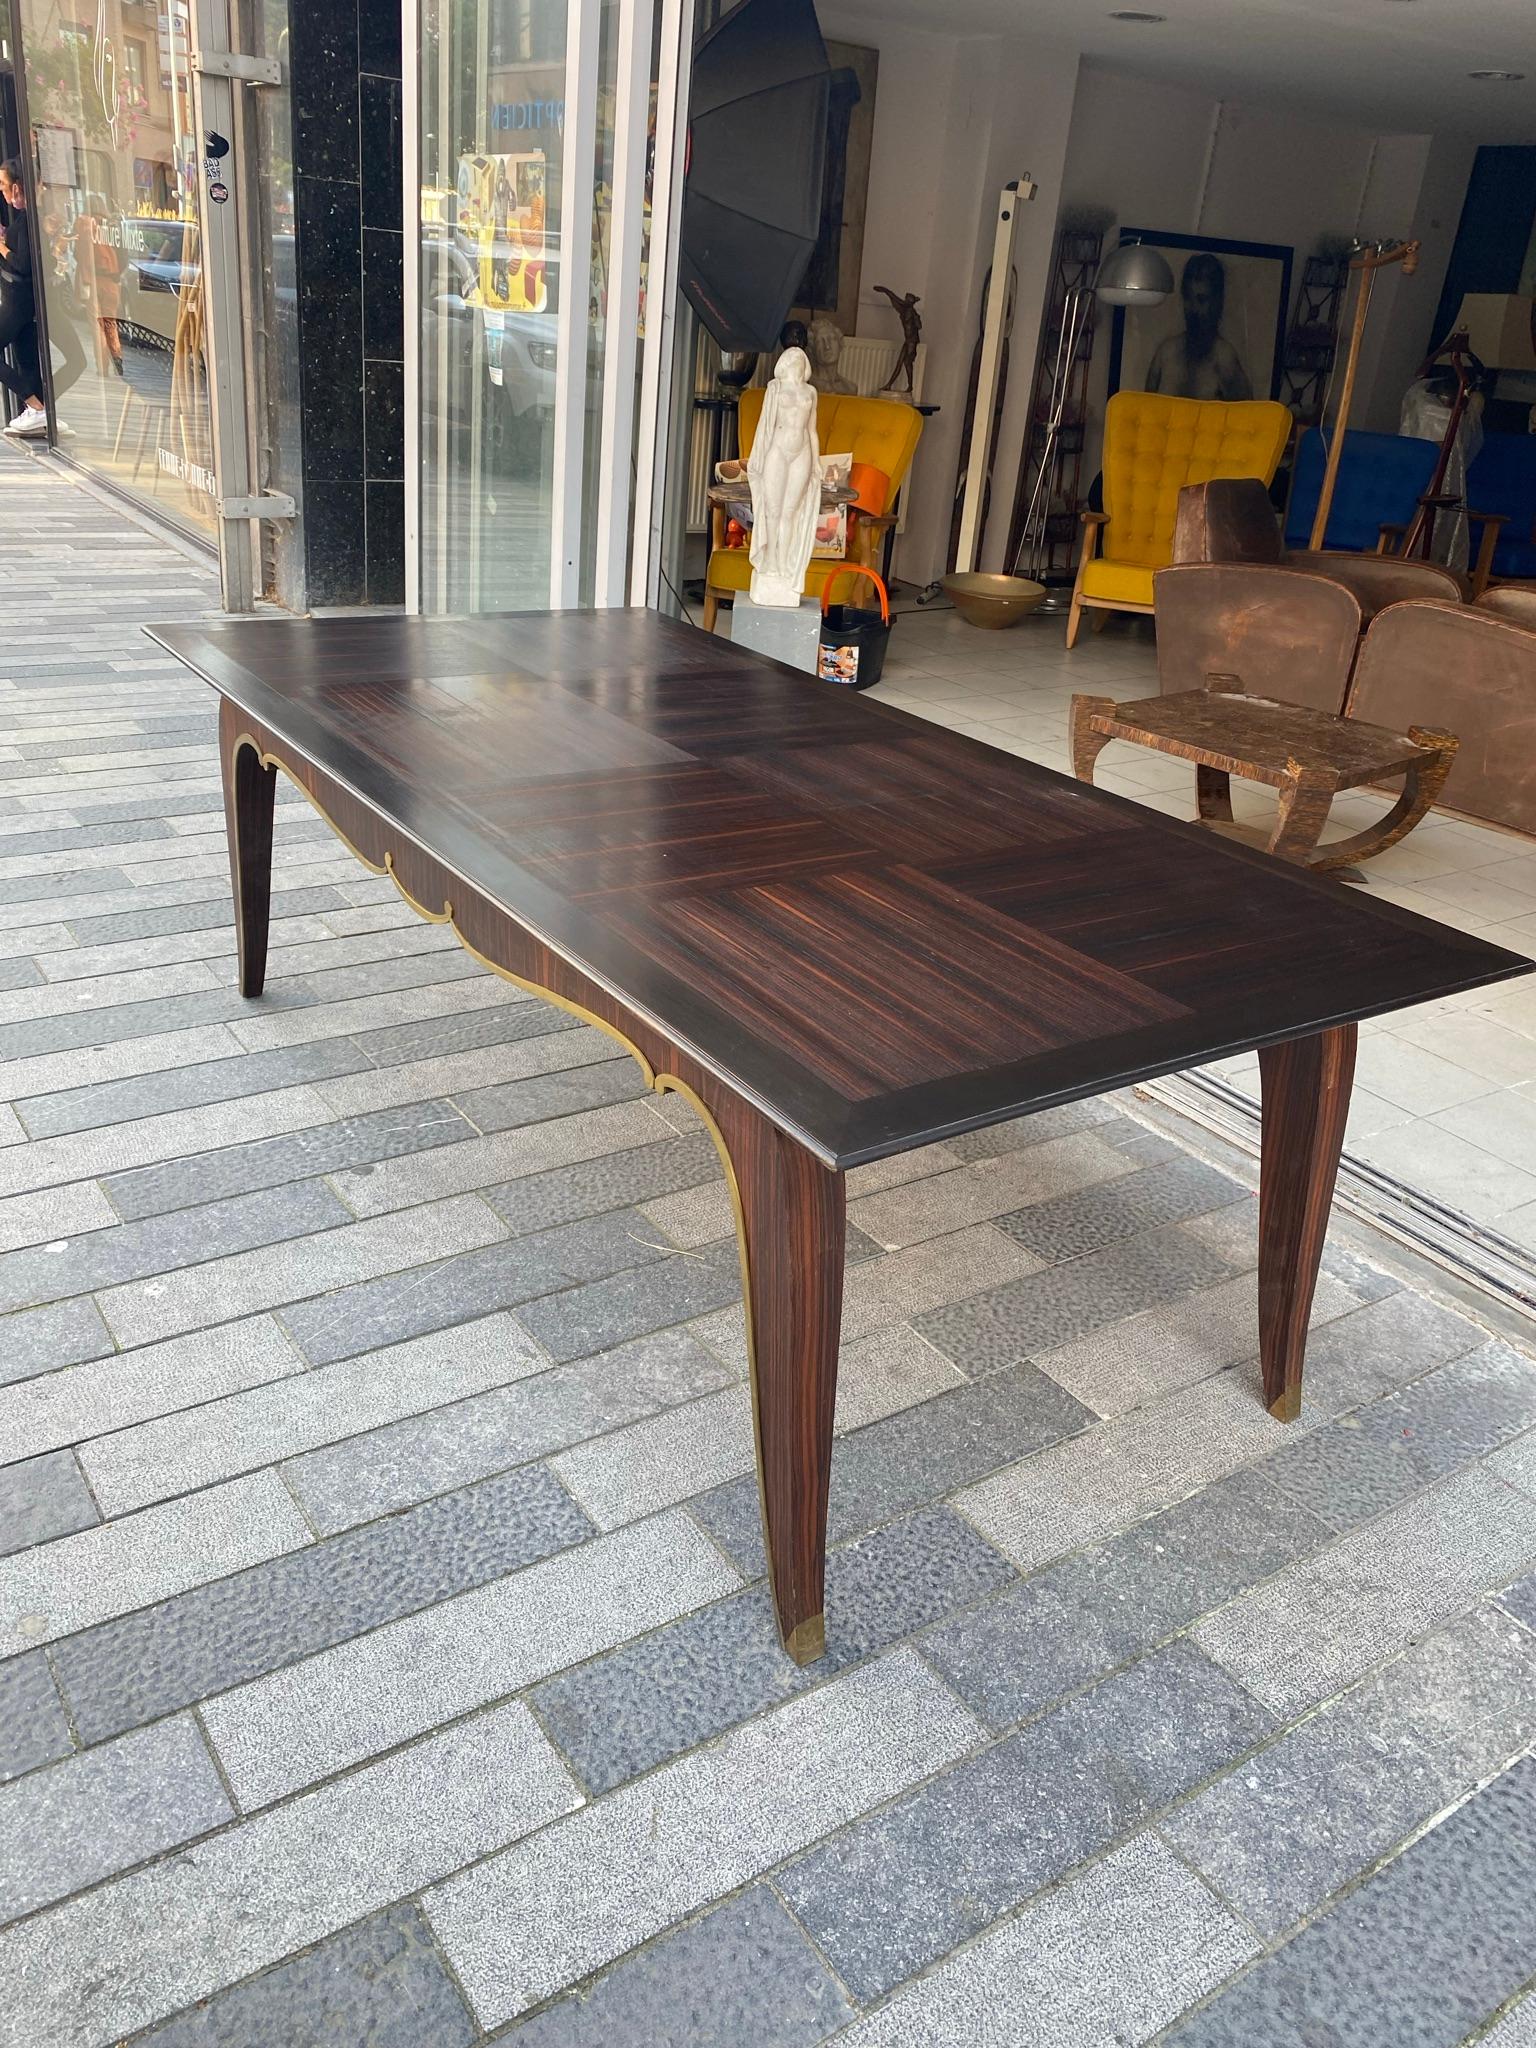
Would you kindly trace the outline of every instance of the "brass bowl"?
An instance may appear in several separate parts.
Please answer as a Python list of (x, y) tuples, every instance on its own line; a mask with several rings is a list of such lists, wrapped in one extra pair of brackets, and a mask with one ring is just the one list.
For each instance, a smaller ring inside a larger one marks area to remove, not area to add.
[(992, 629), (1011, 627), (1043, 603), (1048, 593), (1044, 585), (1032, 580), (1000, 573), (951, 574), (942, 579), (942, 588), (951, 599), (956, 610), (972, 625)]

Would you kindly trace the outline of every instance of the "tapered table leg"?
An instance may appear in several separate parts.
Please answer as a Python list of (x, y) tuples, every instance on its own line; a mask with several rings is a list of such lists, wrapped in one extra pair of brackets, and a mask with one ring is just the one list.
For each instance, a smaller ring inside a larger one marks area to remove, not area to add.
[(270, 912), (271, 872), (276, 769), (262, 766), (259, 752), (251, 743), (239, 744), (243, 719), (234, 704), (221, 702), (220, 737), (226, 824), (237, 934), (240, 994), (250, 997), (260, 996), (264, 985)]
[(1352, 1023), (1260, 1050), (1262, 1137), (1260, 1192), (1259, 1317), (1264, 1399), (1272, 1414), (1283, 1421), (1299, 1415), (1306, 1334), (1347, 1119), (1358, 1034)]
[(740, 1235), (763, 1523), (772, 1594), (785, 1649), (801, 1665), (820, 1657), (825, 1647), (823, 1608), (826, 1526), (845, 1252), (845, 1180), (739, 1098), (711, 1085), (706, 1100), (693, 1096), (716, 1125), (730, 1165)]

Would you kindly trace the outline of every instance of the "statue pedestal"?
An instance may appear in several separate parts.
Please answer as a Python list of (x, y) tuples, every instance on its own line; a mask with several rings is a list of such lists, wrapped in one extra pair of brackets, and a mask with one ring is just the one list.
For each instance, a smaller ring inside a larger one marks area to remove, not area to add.
[(732, 611), (731, 642), (807, 673), (818, 673), (821, 608), (815, 600), (803, 598), (796, 608), (759, 606), (744, 594), (736, 597)]

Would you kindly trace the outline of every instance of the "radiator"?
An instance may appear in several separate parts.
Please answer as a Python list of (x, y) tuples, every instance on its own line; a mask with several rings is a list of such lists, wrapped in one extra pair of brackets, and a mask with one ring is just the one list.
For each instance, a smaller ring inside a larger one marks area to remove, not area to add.
[[(897, 341), (853, 336), (845, 337), (840, 362), (841, 372), (864, 397), (878, 394), (895, 365), (901, 346)], [(693, 415), (687, 505), (688, 532), (697, 533), (708, 529), (709, 515), (706, 493), (710, 479), (709, 458), (713, 423), (711, 414), (697, 410)], [(720, 356), (714, 342), (701, 330), (698, 336), (694, 367), (693, 396), (710, 397), (716, 391), (715, 374)], [(919, 343), (914, 367), (912, 401), (921, 400), (926, 357), (926, 343)], [(751, 382), (756, 386), (765, 385), (770, 374), (770, 358), (765, 352)], [(898, 503), (897, 533), (905, 530), (905, 490)]]

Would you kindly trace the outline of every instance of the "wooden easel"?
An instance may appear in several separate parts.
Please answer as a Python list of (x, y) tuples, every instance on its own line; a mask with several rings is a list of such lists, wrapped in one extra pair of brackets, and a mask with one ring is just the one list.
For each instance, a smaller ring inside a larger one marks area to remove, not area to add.
[(1340, 464), (1364, 331), (1377, 270), (1401, 262), (1404, 276), (1412, 276), (1419, 259), (1420, 243), (1415, 240), (1391, 245), (1370, 245), (1351, 261), (1350, 269), (1361, 274), (1341, 393), (1309, 541), (1310, 550), (1322, 549)]

